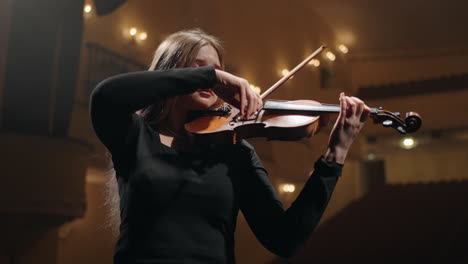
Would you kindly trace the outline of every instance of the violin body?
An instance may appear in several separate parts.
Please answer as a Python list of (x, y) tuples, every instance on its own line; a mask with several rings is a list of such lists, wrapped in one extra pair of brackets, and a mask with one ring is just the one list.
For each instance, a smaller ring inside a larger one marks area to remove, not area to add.
[[(201, 141), (215, 142), (219, 144), (226, 143), (234, 143), (239, 139), (244, 138), (263, 137), (269, 140), (276, 140), (291, 141), (298, 140), (305, 137), (310, 137), (318, 132), (320, 128), (326, 124), (328, 120), (326, 116), (311, 112), (299, 111), (288, 111), (286, 115), (282, 109), (269, 109), (264, 107), (256, 115), (254, 119), (244, 120), (238, 120), (239, 110), (233, 107), (226, 115), (203, 116), (185, 124), (185, 129), (195, 135)], [(291, 104), (306, 105), (322, 105), (318, 102), (309, 100), (287, 101)]]

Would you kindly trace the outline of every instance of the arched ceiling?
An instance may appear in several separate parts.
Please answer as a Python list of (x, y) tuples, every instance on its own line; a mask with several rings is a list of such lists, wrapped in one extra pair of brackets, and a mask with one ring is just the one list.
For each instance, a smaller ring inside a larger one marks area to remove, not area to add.
[(468, 1), (464, 0), (395, 0), (391, 1), (377, 0), (316, 0), (309, 3), (316, 13), (331, 25), (335, 32), (337, 41), (347, 44), (352, 50), (353, 56), (363, 56), (382, 55), (390, 53), (434, 53), (450, 51), (468, 51), (468, 36), (467, 32), (468, 22)]

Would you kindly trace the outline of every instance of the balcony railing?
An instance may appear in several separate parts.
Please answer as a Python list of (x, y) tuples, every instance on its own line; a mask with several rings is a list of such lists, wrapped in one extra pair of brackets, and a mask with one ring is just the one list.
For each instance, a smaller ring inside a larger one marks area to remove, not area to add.
[(86, 43), (88, 62), (85, 79), (88, 95), (92, 91), (97, 84), (108, 77), (122, 73), (146, 70), (148, 66), (131, 59), (127, 58), (96, 43)]

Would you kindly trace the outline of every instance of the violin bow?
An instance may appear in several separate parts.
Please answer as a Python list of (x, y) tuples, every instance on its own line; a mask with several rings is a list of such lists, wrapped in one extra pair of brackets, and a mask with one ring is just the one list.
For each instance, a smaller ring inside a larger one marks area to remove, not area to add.
[(286, 75), (278, 81), (263, 93), (261, 94), (261, 98), (262, 100), (270, 94), (279, 87), (285, 82), (289, 79), (298, 71), (304, 66), (317, 56), (325, 49), (328, 47), (326, 45), (322, 45), (308, 57), (300, 63)]

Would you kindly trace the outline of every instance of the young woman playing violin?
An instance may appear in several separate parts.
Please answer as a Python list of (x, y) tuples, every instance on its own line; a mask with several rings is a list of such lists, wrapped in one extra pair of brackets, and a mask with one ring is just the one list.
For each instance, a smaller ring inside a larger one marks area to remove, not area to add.
[(331, 196), (351, 144), (362, 128), (370, 110), (359, 98), (339, 95), (341, 110), (331, 133), (327, 151), (315, 164), (315, 169), (296, 200), (288, 210), (284, 210), (262, 164), (253, 147), (243, 139), (232, 145), (210, 146), (198, 144), (184, 128), (184, 124), (191, 112), (218, 106), (222, 100), (239, 109), (243, 118), (251, 117), (263, 107), (261, 97), (253, 91), (246, 80), (223, 71), (223, 53), (218, 39), (199, 30), (190, 30), (175, 33), (166, 38), (156, 50), (152, 64), (148, 71), (123, 74), (106, 79), (95, 88), (91, 96), (90, 110), (93, 127), (98, 137), (111, 153), (120, 197), (120, 234), (115, 248), (114, 263), (234, 263), (234, 234), (238, 212), (240, 209), (259, 241), (272, 252), (283, 257), (289, 257), (304, 243), (319, 222)]

